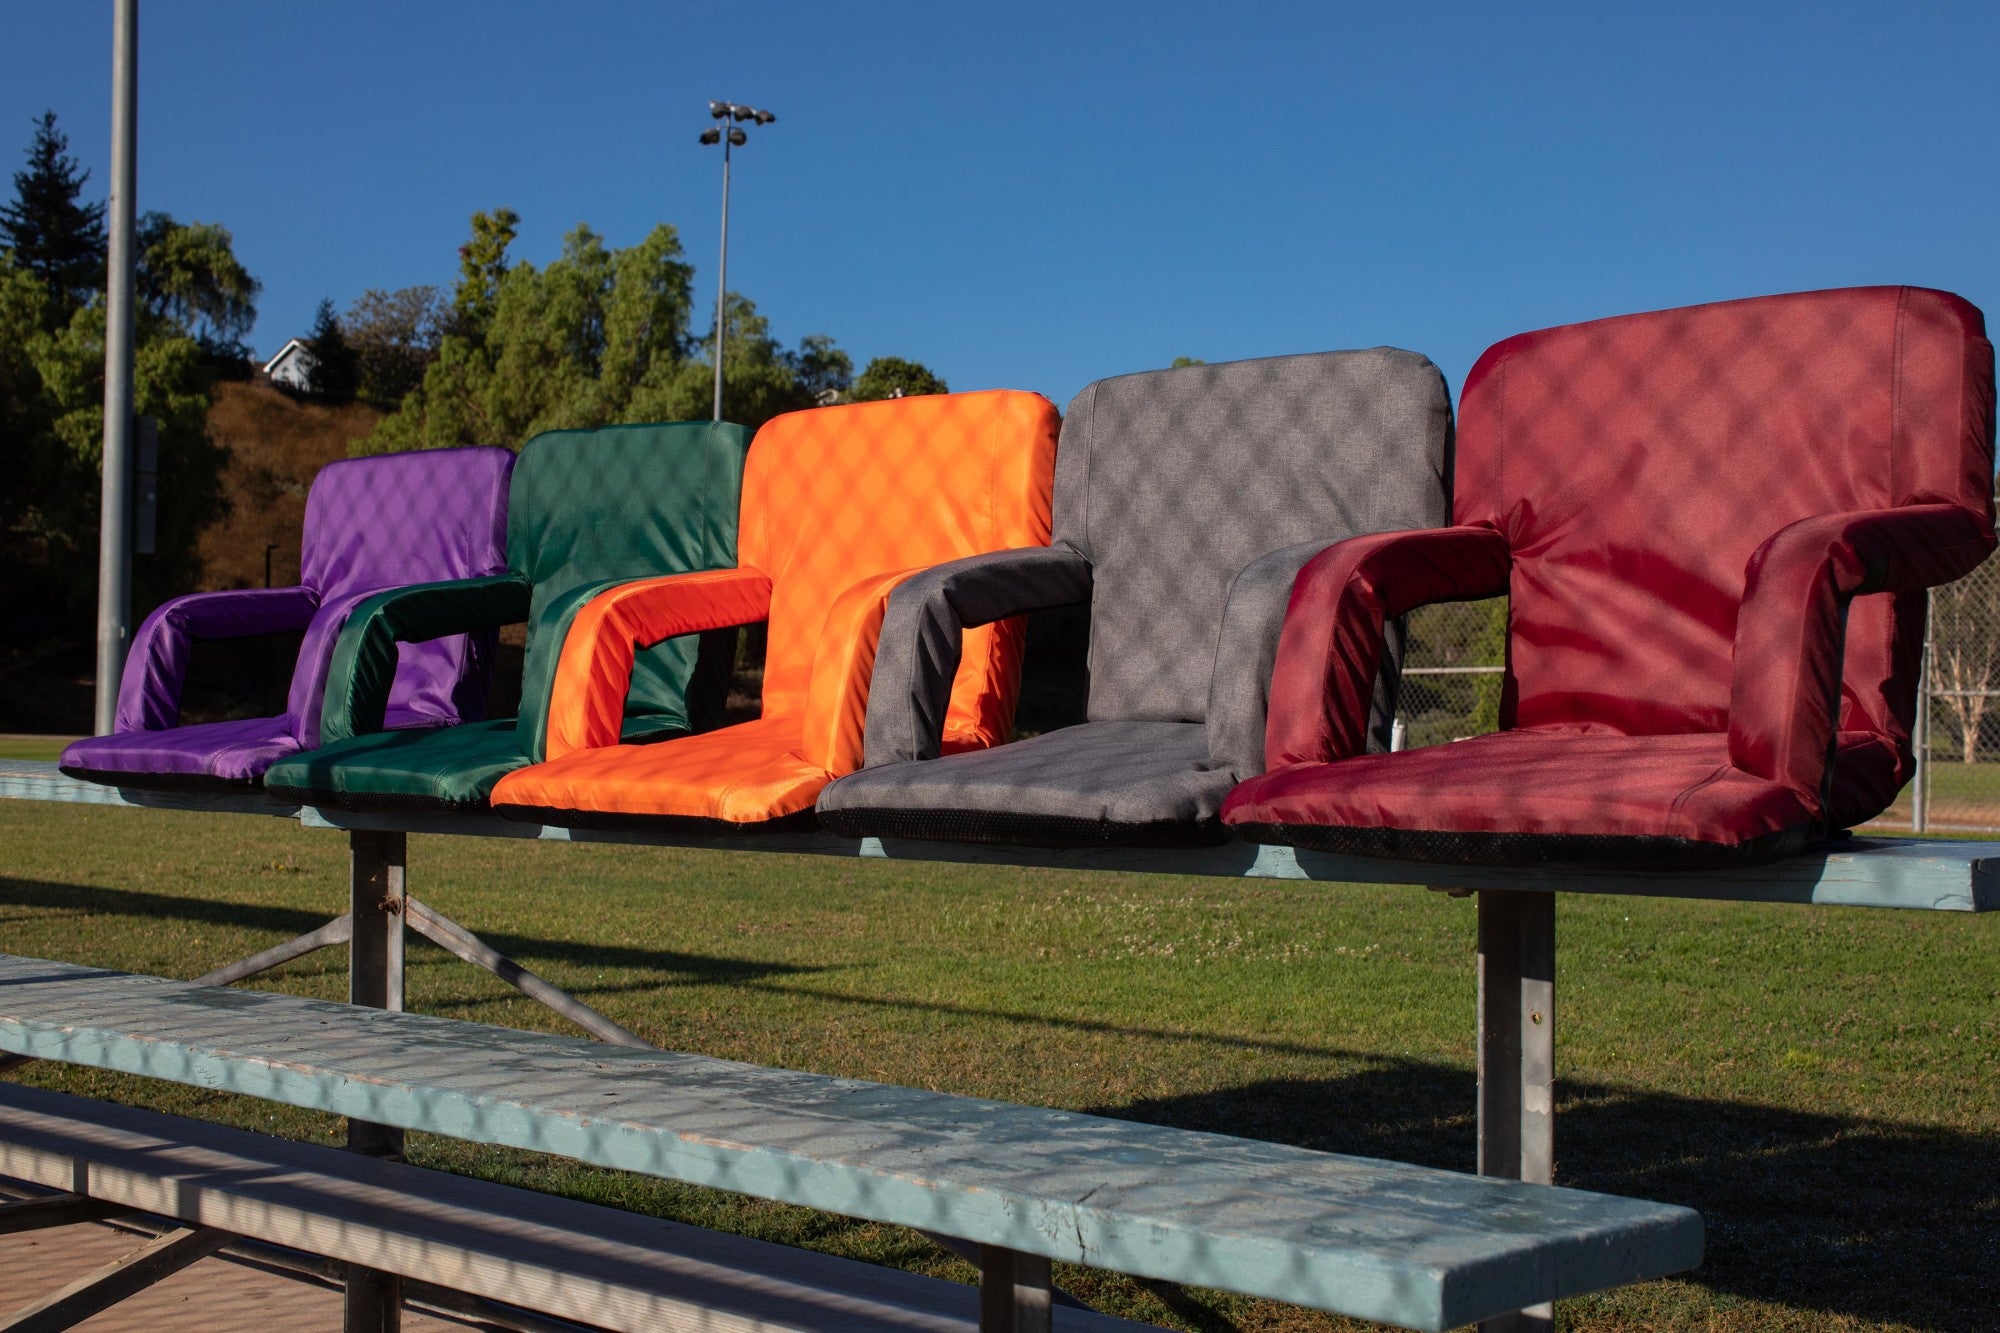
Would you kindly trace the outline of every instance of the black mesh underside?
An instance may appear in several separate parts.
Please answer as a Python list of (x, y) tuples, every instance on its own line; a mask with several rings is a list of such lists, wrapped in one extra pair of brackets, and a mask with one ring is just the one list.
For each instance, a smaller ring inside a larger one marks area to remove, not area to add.
[(1802, 826), (1760, 836), (1738, 845), (1662, 836), (1472, 832), (1284, 824), (1238, 824), (1233, 830), (1253, 842), (1295, 846), (1328, 853), (1427, 863), (1519, 866), (1553, 864), (1683, 867), (1751, 865), (1800, 854), (1823, 836), (1818, 826)]
[(202, 792), (240, 794), (261, 789), (260, 779), (244, 778), (227, 778), (206, 774), (135, 773), (112, 770), (98, 770), (59, 764), (59, 771), (72, 778), (113, 787), (155, 791)]
[(1229, 832), (1218, 820), (1121, 823), (1098, 819), (959, 809), (851, 808), (821, 812), (820, 821), (829, 832), (848, 837), (869, 837), (1058, 848), (1088, 846), (1177, 847), (1218, 845), (1228, 840)]
[(696, 836), (755, 836), (761, 834), (811, 832), (818, 828), (818, 819), (812, 808), (768, 820), (746, 823), (699, 816), (582, 811), (529, 805), (497, 804), (492, 809), (510, 819), (553, 826), (624, 832), (647, 832)]
[(267, 782), (264, 789), (275, 798), (308, 806), (360, 813), (461, 813), (484, 812), (489, 808), (484, 798), (460, 801), (427, 794), (380, 792), (345, 792), (327, 789), (297, 788)]

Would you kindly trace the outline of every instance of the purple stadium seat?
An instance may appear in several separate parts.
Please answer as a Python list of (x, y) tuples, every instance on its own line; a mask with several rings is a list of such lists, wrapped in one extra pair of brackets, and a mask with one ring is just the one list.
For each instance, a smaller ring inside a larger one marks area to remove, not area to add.
[[(169, 600), (147, 616), (134, 638), (121, 681), (115, 731), (69, 745), (59, 764), (71, 776), (130, 787), (183, 788), (255, 786), (273, 761), (318, 746), (321, 698), (335, 641), (352, 607), (385, 588), (490, 575), (504, 570), (508, 484), (515, 456), (504, 448), (467, 448), (338, 461), (321, 470), (308, 495), (301, 549), (301, 583), (296, 587), (197, 593)], [(284, 713), (275, 717), (179, 725), (181, 693), (193, 643), (300, 631), (304, 634)], [(386, 719), (390, 727), (435, 727), (483, 718), (495, 638), (490, 631), (403, 645)]]

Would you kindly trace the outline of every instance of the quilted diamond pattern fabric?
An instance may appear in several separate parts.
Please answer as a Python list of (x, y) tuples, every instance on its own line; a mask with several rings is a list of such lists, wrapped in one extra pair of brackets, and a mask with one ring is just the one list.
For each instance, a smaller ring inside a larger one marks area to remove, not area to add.
[[(327, 744), (273, 768), (265, 784), (272, 791), (303, 802), (355, 809), (448, 809), (483, 806), (500, 776), (542, 757), (556, 665), (571, 624), (591, 596), (639, 578), (727, 566), (736, 560), (736, 508), (749, 432), (724, 422), (638, 424), (546, 432), (524, 444), (514, 474), (507, 520), (507, 578), (410, 588), (373, 598), (353, 615), (333, 659), (337, 676), (326, 693)], [(373, 729), (378, 654), (401, 637), (421, 639), (445, 625), (473, 622), (487, 629), (525, 618), (528, 627), (520, 714), (508, 726), (407, 737)], [(718, 721), (732, 646), (686, 634), (640, 651), (613, 713), (625, 734), (644, 740), (683, 733)]]
[[(1217, 818), (1223, 798), (1238, 778), (1263, 768), (1264, 699), (1286, 597), (1298, 568), (1327, 544), (1355, 533), (1432, 526), (1445, 518), (1451, 430), (1449, 398), (1437, 368), (1416, 353), (1380, 348), (1182, 368), (1099, 380), (1077, 395), (1064, 421), (1056, 478), (1054, 551), (949, 565), (899, 589), (885, 635), (896, 634), (893, 660), (942, 661), (966, 609), (982, 599), (986, 616), (1044, 605), (1067, 579), (1062, 600), (1089, 599), (1091, 636), (1087, 723), (984, 753), (938, 758), (925, 744), (924, 681), (892, 689), (886, 677), (871, 699), (867, 768), (827, 789), (818, 806), (826, 827), (845, 834), (1032, 843), (1180, 843), (1225, 837)], [(1378, 720), (1385, 741), (1395, 672), (1393, 649)], [(901, 602), (925, 597), (949, 620)]]
[[(164, 603), (142, 623), (126, 661), (115, 733), (72, 744), (60, 762), (69, 773), (129, 786), (254, 785), (273, 762), (317, 743), (320, 706), (334, 643), (348, 616), (363, 599), (383, 589), (413, 582), (488, 575), (502, 565), (511, 451), (476, 448), (338, 461), (321, 469), (308, 495), (301, 546), (301, 583), (297, 588), (193, 594)], [(179, 698), (193, 642), (301, 630), (304, 635), (283, 715), (271, 718), (179, 727)], [(493, 653), (492, 633), (457, 633), (402, 647), (393, 671), (384, 716), (392, 727), (435, 727), (482, 715)]]
[[(618, 593), (622, 609), (565, 647), (552, 714), (548, 761), (509, 776), (495, 789), (494, 804), (510, 815), (562, 823), (641, 823), (745, 829), (806, 815), (828, 778), (858, 766), (878, 629), (889, 592), (909, 574), (957, 556), (1047, 540), (1057, 424), (1054, 407), (1035, 394), (998, 391), (921, 397), (811, 410), (777, 417), (757, 433), (744, 478), (739, 544), (742, 570), (760, 577), (754, 599), (732, 584), (729, 624), (769, 607), (762, 718), (712, 733), (641, 748), (617, 743), (598, 692), (621, 689), (623, 654), (652, 626), (693, 622), (704, 596), (723, 597), (726, 589), (667, 579)], [(952, 693), (945, 729), (957, 748), (985, 747), (1005, 737), (1018, 691), (1022, 629), (1006, 621), (969, 636)]]
[(1426, 357), (1382, 347), (1366, 351), (1278, 357), (1115, 377), (1085, 387), (1066, 414), (1055, 534), (1092, 564), (1090, 719), (1202, 720), (1206, 714), (1215, 639), (1229, 582), (1251, 560), (1284, 546), (1394, 528), (1434, 526), (1444, 515), (1450, 408), (1440, 375)]
[(1428, 845), (1450, 859), (1541, 860), (1582, 854), (1671, 860), (1778, 856), (1881, 812), (1907, 777), (1926, 588), (1966, 573), (1992, 549), (1993, 359), (1979, 311), (1949, 293), (1888, 287), (1795, 294), (1616, 318), (1519, 335), (1489, 349), (1470, 374), (1462, 397), (1453, 542), (1470, 554), (1480, 533), (1496, 543), (1512, 607), (1500, 734), (1438, 752), (1358, 756), (1328, 721), (1352, 706), (1360, 670), (1337, 647), (1422, 567), (1432, 595), (1481, 596), (1485, 564), (1463, 563), (1454, 589), (1439, 534), (1410, 534), (1396, 560), (1371, 557), (1370, 573), (1335, 549), (1301, 573), (1281, 645), (1267, 739), (1274, 770), (1233, 793), (1224, 818), (1262, 838), (1402, 856)]

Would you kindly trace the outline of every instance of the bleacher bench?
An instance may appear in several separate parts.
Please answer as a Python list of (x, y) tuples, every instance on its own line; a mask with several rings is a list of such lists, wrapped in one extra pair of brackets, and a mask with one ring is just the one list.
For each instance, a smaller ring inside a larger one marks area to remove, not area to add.
[[(1164, 1127), (463, 1022), (0, 955), (0, 1050), (253, 1096), (391, 1126), (513, 1147), (956, 1237), (1001, 1250), (1252, 1295), (1417, 1329), (1442, 1330), (1553, 1300), (1691, 1269), (1703, 1249), (1700, 1218), (1685, 1208)], [(323, 1187), (328, 1210), (363, 1179), (350, 1167)], [(572, 1206), (551, 1198), (537, 1203), (551, 1217)], [(489, 1197), (460, 1180), (460, 1201)], [(106, 1130), (133, 1127), (107, 1111)]]

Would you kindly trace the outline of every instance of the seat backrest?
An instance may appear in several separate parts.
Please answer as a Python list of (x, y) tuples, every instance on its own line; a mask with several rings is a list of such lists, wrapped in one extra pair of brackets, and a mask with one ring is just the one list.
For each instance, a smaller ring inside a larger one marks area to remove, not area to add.
[[(405, 585), (488, 575), (504, 570), (509, 479), (516, 460), (509, 449), (477, 447), (403, 453), (336, 461), (320, 469), (308, 492), (301, 543), (301, 584), (317, 594), (320, 607), (305, 633), (287, 702), (296, 738), (309, 747), (317, 744), (321, 697), (335, 639), (352, 608), (370, 594)], [(387, 712), (392, 724), (446, 724), (483, 715), (492, 655), (490, 640), (458, 635), (401, 647)]]
[(1288, 546), (1382, 531), (1438, 526), (1447, 516), (1451, 407), (1441, 374), (1425, 357), (1390, 347), (1200, 365), (1121, 376), (1090, 383), (1072, 401), (1063, 424), (1056, 482), (1054, 536), (1092, 562), (1094, 584), (1090, 614), (1089, 720), (1205, 720), (1225, 597), (1236, 573), (1260, 555)]
[[(1942, 501), (1991, 515), (1993, 366), (1980, 312), (1958, 297), (1920, 288), (1874, 287), (1782, 295), (1620, 317), (1522, 334), (1490, 347), (1469, 373), (1461, 400), (1455, 505), (1457, 522), (1497, 528), (1512, 546), (1509, 659), (1502, 704), (1502, 726), (1578, 725), (1631, 736), (1726, 730), (1736, 621), (1752, 553), (1786, 525), (1809, 517)], [(1841, 729), (1877, 733), (1907, 751), (1924, 617), (1923, 593), (1857, 598), (1848, 617)]]
[[(704, 421), (642, 424), (544, 432), (525, 443), (515, 470), (507, 528), (508, 565), (533, 583), (524, 664), (519, 729), (530, 756), (542, 759), (549, 696), (565, 635), (577, 611), (595, 593), (615, 582), (726, 567), (736, 563), (738, 504), (750, 432), (737, 424)], [(638, 737), (719, 723), (729, 661), (709, 662), (697, 676), (700, 636), (683, 636), (638, 652), (626, 704), (627, 736)]]
[[(774, 581), (763, 683), (764, 716), (803, 715), (817, 645), (836, 636), (828, 614), (841, 594), (864, 580), (994, 550), (1047, 544), (1058, 419), (1054, 406), (1037, 394), (1005, 390), (912, 397), (799, 411), (774, 418), (757, 433), (744, 484), (740, 563), (767, 573)], [(948, 737), (991, 744), (1006, 740), (1018, 681), (1021, 629), (1012, 624), (968, 630), (945, 729)]]

